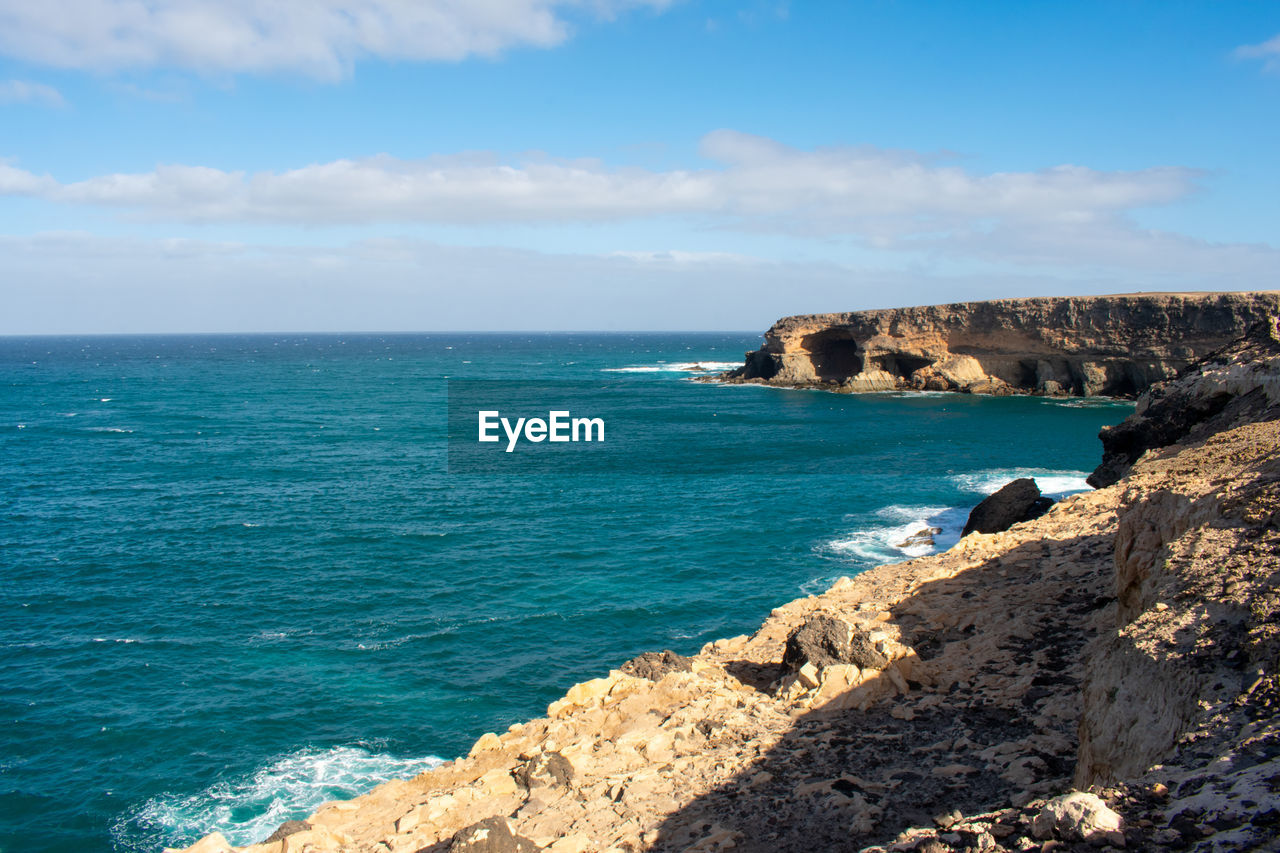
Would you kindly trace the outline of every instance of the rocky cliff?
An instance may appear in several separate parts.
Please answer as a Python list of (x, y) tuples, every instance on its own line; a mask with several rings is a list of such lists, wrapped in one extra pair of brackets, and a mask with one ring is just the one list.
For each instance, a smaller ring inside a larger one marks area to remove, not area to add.
[(1243, 335), (1252, 326), (1280, 310), (1280, 291), (1186, 294), (1142, 294), (1109, 296), (1015, 299), (845, 313), (795, 316), (781, 319), (766, 333), (763, 348), (747, 354), (745, 366), (720, 377), (729, 380), (858, 392), (908, 389), (1060, 395), (1136, 396), (1156, 382), (1173, 377), (1187, 365)]
[[(399, 853), (503, 851), (929, 851), (1087, 850), (1109, 845), (1141, 850), (1274, 850), (1280, 827), (1280, 368), (1280, 334), (1273, 320), (1144, 397), (1125, 429), (1144, 436), (1143, 447), (1108, 469), (1120, 478), (1111, 486), (1071, 497), (1002, 533), (971, 533), (946, 553), (878, 568), (776, 609), (754, 635), (716, 641), (694, 656), (650, 655), (571, 689), (540, 718), (480, 737), (468, 755), (413, 779), (385, 784), (356, 800), (332, 803), (242, 853)], [(189, 849), (190, 853), (226, 853), (232, 849), (216, 832)]]

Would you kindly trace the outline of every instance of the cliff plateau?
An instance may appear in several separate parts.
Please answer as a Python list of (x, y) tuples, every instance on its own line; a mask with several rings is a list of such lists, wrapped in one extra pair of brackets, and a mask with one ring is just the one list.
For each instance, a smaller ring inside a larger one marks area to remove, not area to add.
[(1280, 291), (1259, 292), (1131, 295), (1014, 299), (856, 312), (785, 317), (768, 329), (762, 349), (747, 354), (744, 366), (719, 378), (794, 387), (815, 387), (854, 392), (915, 389), (924, 390), (1132, 397), (1142, 393), (1155, 382), (1171, 378), (1187, 365), (1243, 335), (1249, 328), (1280, 310)]

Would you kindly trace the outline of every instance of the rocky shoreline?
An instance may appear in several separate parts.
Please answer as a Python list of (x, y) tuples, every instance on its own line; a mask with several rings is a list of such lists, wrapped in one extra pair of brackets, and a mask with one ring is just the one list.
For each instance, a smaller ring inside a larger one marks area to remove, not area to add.
[(877, 568), (774, 610), (756, 634), (716, 641), (688, 659), (668, 653), (644, 656), (603, 677), (575, 685), (540, 718), (480, 738), (468, 755), (410, 780), (391, 781), (352, 801), (329, 803), (260, 844), (234, 849), (216, 832), (187, 849), (191, 853), (418, 853), (452, 851), (831, 851), (1091, 850), (1106, 846), (1143, 850), (1273, 850), (1280, 833), (1280, 433), (1280, 335), (1273, 315), (1241, 340), (1145, 395), (1132, 419), (1104, 433), (1103, 488), (1069, 498), (1001, 533), (970, 533), (948, 552)]

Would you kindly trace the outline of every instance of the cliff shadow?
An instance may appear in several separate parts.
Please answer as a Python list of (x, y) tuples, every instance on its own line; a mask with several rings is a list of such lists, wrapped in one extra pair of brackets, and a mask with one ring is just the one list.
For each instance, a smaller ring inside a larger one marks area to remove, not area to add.
[(821, 381), (838, 382), (862, 372), (863, 358), (858, 343), (847, 329), (830, 329), (804, 336), (801, 340), (801, 346), (808, 354), (815, 374)]
[[(865, 709), (840, 709), (842, 695), (797, 717), (779, 740), (738, 772), (663, 820), (651, 850), (669, 851), (733, 849), (737, 851), (850, 851), (889, 843), (908, 826), (935, 826), (956, 810), (968, 815), (993, 811), (1069, 788), (1076, 757), (1083, 647), (1095, 634), (1114, 623), (1112, 532), (1057, 541), (1048, 552), (1038, 542), (1027, 543), (951, 577), (928, 582), (889, 611), (904, 640), (920, 657), (911, 671), (929, 684), (908, 677), (899, 683), (886, 672), (856, 688), (888, 694)], [(754, 745), (718, 721), (707, 720), (709, 748), (752, 751)], [(782, 672), (780, 661), (763, 664), (741, 661), (726, 667), (735, 676), (742, 672), (758, 687), (769, 672)]]

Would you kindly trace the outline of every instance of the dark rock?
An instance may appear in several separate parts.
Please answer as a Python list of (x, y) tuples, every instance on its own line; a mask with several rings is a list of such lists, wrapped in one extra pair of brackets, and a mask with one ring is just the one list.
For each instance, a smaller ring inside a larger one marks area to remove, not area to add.
[(505, 818), (498, 816), (485, 819), (460, 830), (453, 837), (449, 849), (450, 853), (536, 853), (541, 849), (529, 839), (514, 834)]
[(516, 769), (513, 773), (518, 784), (527, 789), (542, 785), (557, 787), (569, 785), (572, 780), (574, 771), (569, 761), (558, 751), (540, 753)]
[(893, 547), (900, 548), (904, 548), (927, 545), (931, 546), (935, 544), (934, 536), (941, 533), (943, 529), (936, 527), (928, 527), (914, 533)]
[(630, 675), (648, 679), (656, 682), (670, 672), (683, 671), (691, 671), (692, 665), (692, 659), (667, 650), (660, 652), (648, 652), (640, 655), (622, 664), (621, 671)]
[(820, 667), (844, 663), (854, 663), (860, 667), (881, 669), (888, 664), (888, 659), (876, 649), (864, 632), (851, 630), (847, 623), (831, 616), (816, 616), (809, 619), (787, 638), (783, 663), (796, 670), (808, 662)]
[(848, 661), (863, 669), (882, 669), (889, 664), (889, 659), (875, 648), (865, 631), (855, 629), (851, 632)]
[(1052, 500), (1041, 496), (1040, 491), (1033, 478), (1020, 478), (1009, 483), (977, 505), (971, 513), (962, 534), (967, 535), (972, 532), (991, 533), (1001, 532), (1020, 522), (1032, 519), (1044, 514), (1053, 504)]
[(282, 840), (288, 836), (300, 832), (309, 830), (312, 828), (309, 822), (301, 820), (290, 820), (281, 824), (270, 836), (263, 840), (262, 844), (269, 844)]

